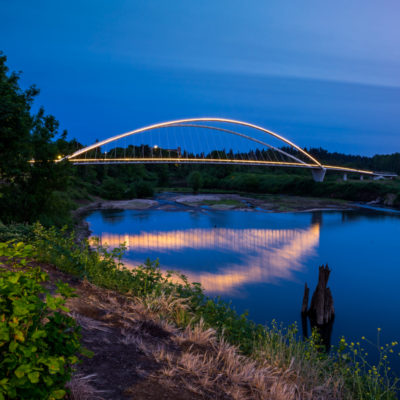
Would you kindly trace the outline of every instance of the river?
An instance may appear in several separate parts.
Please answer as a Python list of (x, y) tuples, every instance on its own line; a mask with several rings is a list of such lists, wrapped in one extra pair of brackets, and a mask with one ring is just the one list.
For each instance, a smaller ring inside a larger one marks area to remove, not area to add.
[[(200, 282), (209, 296), (219, 296), (231, 302), (240, 313), (248, 309), (250, 318), (260, 323), (269, 323), (273, 318), (288, 325), (296, 321), (301, 329), (300, 310), (305, 281), (313, 292), (317, 282), (319, 265), (327, 263), (332, 270), (329, 285), (332, 291), (336, 315), (331, 333), (332, 344), (336, 344), (343, 334), (349, 341), (357, 341), (364, 336), (376, 342), (377, 328), (381, 328), (381, 342), (387, 342), (400, 339), (400, 296), (399, 292), (400, 274), (399, 252), (400, 236), (400, 214), (367, 209), (338, 211), (290, 212), (268, 212), (262, 209), (242, 210), (215, 210), (207, 206), (193, 207), (164, 204), (165, 208), (138, 210), (100, 210), (92, 212), (86, 218), (94, 235), (100, 237), (102, 242), (114, 247), (124, 241), (128, 247), (124, 259), (127, 265), (133, 266), (143, 263), (148, 257), (153, 260), (158, 258), (163, 269), (184, 272), (192, 281)], [(393, 365), (399, 370), (400, 364), (398, 355)]]

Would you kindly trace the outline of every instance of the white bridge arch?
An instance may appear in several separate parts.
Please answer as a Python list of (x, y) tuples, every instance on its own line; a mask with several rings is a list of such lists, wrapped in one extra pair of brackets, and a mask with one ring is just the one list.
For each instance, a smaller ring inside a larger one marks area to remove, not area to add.
[[(248, 122), (231, 119), (214, 117), (202, 117), (200, 118), (191, 118), (179, 119), (150, 125), (114, 136), (98, 142), (77, 151), (63, 158), (74, 164), (115, 164), (144, 163), (219, 164), (259, 165), (268, 166), (291, 167), (298, 167), (311, 169), (315, 181), (323, 181), (326, 171), (331, 170), (346, 173), (357, 173), (361, 175), (380, 176), (389, 177), (396, 176), (396, 174), (386, 173), (379, 173), (371, 171), (338, 166), (324, 165), (306, 151), (296, 144), (284, 137), (270, 130)], [(259, 144), (278, 153), (287, 157), (288, 161), (267, 160), (248, 160), (228, 158), (194, 158), (184, 157), (135, 158), (123, 157), (115, 158), (93, 157), (95, 158), (82, 157), (93, 150), (98, 149), (102, 146), (119, 140), (134, 135), (151, 132), (157, 129), (174, 127), (191, 127), (210, 130), (220, 132), (228, 133)], [(232, 126), (249, 128), (266, 135), (265, 137), (274, 138), (284, 145), (298, 153), (294, 155), (283, 149), (233, 129), (227, 129)], [(223, 124), (223, 127), (210, 125), (214, 123)]]

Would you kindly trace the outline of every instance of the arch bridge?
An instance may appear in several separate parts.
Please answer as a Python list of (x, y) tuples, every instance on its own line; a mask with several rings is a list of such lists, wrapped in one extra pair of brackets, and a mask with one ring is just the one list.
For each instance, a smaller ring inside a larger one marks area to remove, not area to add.
[(270, 130), (254, 124), (237, 120), (222, 118), (186, 118), (150, 125), (111, 137), (83, 148), (59, 160), (66, 160), (77, 165), (100, 164), (133, 164), (137, 163), (156, 164), (206, 164), (229, 165), (254, 165), (276, 167), (303, 168), (311, 170), (314, 180), (322, 182), (327, 171), (334, 171), (343, 173), (343, 177), (347, 180), (347, 173), (354, 173), (359, 174), (361, 179), (365, 176), (370, 176), (376, 179), (393, 177), (397, 174), (372, 171), (332, 165), (323, 164), (305, 150), (286, 138)]

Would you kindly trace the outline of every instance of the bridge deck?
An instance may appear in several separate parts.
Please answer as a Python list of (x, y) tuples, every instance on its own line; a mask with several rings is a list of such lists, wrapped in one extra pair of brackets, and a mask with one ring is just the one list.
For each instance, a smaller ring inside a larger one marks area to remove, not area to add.
[(126, 158), (104, 159), (82, 158), (71, 158), (67, 160), (76, 165), (130, 164), (198, 164), (229, 165), (240, 165), (263, 166), (277, 167), (300, 168), (319, 170), (324, 169), (328, 171), (333, 171), (347, 173), (355, 173), (363, 175), (390, 177), (395, 177), (398, 175), (393, 173), (377, 172), (353, 168), (328, 165), (319, 165), (303, 163), (268, 161), (248, 160), (218, 159), (210, 159), (206, 158), (202, 159), (178, 158)]

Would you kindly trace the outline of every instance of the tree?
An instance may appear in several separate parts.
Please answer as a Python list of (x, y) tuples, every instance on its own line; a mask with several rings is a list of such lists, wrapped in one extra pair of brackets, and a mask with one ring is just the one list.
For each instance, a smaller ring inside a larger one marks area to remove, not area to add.
[[(71, 205), (66, 199), (56, 195), (57, 191), (66, 191), (69, 175), (66, 163), (55, 163), (59, 149), (53, 140), (58, 134), (59, 123), (52, 115), (46, 115), (42, 107), (35, 115), (30, 111), (34, 98), (40, 92), (33, 86), (24, 91), (19, 86), (19, 74), (10, 71), (6, 65), (7, 58), (0, 52), (0, 186), (1, 190), (0, 201), (0, 220), (7, 223), (12, 222), (33, 222), (37, 220), (51, 224), (53, 220), (51, 213), (61, 222), (60, 218), (64, 212), (64, 223), (68, 218), (68, 212)], [(65, 132), (61, 138), (65, 140)]]
[(7, 57), (0, 52), (0, 156), (0, 177), (2, 185), (14, 182), (15, 178), (29, 172), (29, 164), (26, 162), (31, 158), (32, 154), (30, 143), (30, 134), (33, 124), (33, 120), (30, 111), (34, 96), (38, 93), (37, 89), (33, 86), (23, 92), (18, 85), (19, 75), (14, 72), (10, 73), (6, 64)]
[(194, 193), (197, 193), (198, 191), (202, 186), (202, 176), (200, 172), (198, 171), (192, 171), (188, 177), (188, 185), (192, 188)]
[(112, 200), (117, 200), (122, 198), (124, 194), (125, 190), (125, 188), (122, 182), (115, 178), (108, 177), (103, 181), (101, 193), (104, 198)]

